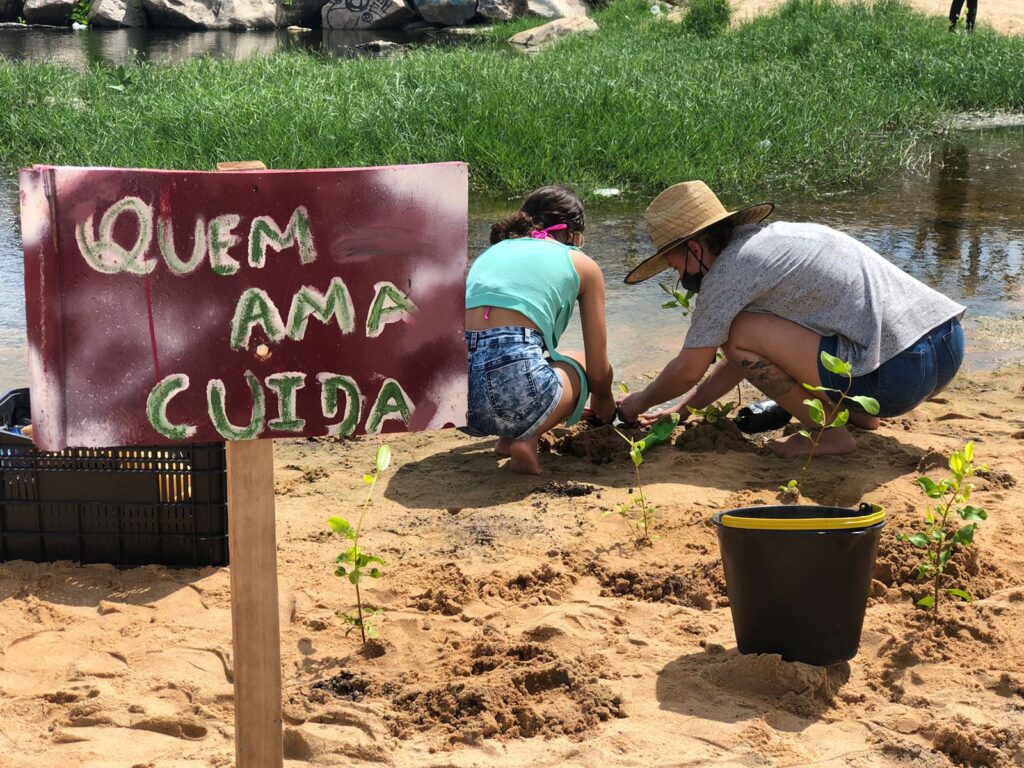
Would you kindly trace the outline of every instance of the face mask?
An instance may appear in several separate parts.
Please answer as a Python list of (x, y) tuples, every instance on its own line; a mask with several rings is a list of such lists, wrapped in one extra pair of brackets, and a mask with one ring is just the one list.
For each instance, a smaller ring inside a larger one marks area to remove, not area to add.
[(680, 278), (680, 285), (687, 291), (695, 293), (699, 292), (704, 274), (702, 271), (694, 274), (684, 273)]
[(699, 293), (702, 281), (707, 269), (701, 257), (699, 256), (687, 245), (688, 252), (698, 261), (699, 267), (699, 271), (693, 274), (687, 273), (683, 273), (680, 277), (680, 284), (686, 290), (695, 293)]

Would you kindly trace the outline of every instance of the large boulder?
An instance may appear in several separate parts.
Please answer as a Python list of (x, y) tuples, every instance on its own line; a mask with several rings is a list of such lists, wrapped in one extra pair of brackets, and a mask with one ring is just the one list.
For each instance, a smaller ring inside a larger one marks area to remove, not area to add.
[(145, 13), (152, 25), (190, 29), (263, 29), (276, 27), (277, 3), (273, 0), (142, 0)]
[(25, 0), (23, 8), (23, 15), (26, 22), (30, 24), (57, 25), (69, 25), (69, 17), (75, 6), (75, 0)]
[(289, 3), (279, 2), (277, 12), (277, 26), (284, 28), (290, 26), (295, 26), (309, 28), (317, 28), (321, 26), (321, 12), (326, 0), (293, 0)]
[(542, 18), (553, 19), (580, 16), (590, 16), (590, 6), (587, 0), (528, 0), (529, 12)]
[(142, 0), (94, 0), (88, 16), (90, 25), (97, 27), (146, 27), (146, 18), (142, 8)]
[(15, 22), (22, 17), (22, 11), (23, 5), (22, 0), (0, 0), (0, 23)]
[(573, 34), (596, 31), (599, 27), (594, 20), (583, 16), (575, 16), (553, 20), (544, 25), (521, 32), (511, 37), (508, 42), (514, 46), (519, 47), (527, 51), (534, 51), (542, 46), (550, 44), (560, 39)]
[(527, 0), (477, 0), (478, 14), (490, 20), (500, 22), (510, 21), (526, 14), (529, 9)]
[(406, 4), (404, 0), (331, 0), (322, 8), (322, 26), (326, 29), (380, 29), (400, 26), (417, 18), (416, 12)]
[(464, 24), (477, 13), (477, 0), (412, 0), (414, 6), (421, 17), (426, 21), (444, 26), (458, 26)]

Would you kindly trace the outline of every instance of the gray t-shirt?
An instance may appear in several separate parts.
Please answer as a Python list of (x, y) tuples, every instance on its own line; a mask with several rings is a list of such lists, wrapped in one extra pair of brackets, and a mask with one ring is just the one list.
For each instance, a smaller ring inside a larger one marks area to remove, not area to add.
[(776, 222), (741, 226), (704, 277), (684, 345), (688, 348), (717, 347), (725, 343), (733, 320), (740, 311), (768, 313), (790, 320), (823, 336), (838, 335), (837, 356), (851, 363), (855, 376), (869, 373), (913, 344), (929, 330), (954, 317), (962, 316), (965, 308), (913, 278), (856, 239), (821, 224)]

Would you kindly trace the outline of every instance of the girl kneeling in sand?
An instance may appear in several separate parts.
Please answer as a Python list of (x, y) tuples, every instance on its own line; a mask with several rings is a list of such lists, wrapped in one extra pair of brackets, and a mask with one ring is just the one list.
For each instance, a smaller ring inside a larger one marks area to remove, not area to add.
[[(964, 353), (964, 337), (959, 320), (965, 308), (911, 277), (864, 244), (827, 226), (809, 223), (761, 223), (773, 210), (770, 204), (755, 205), (729, 213), (704, 182), (695, 181), (671, 186), (652, 202), (645, 215), (657, 252), (631, 272), (626, 283), (641, 282), (670, 267), (679, 273), (683, 288), (700, 292), (683, 348), (647, 388), (630, 396), (618, 406), (623, 420), (635, 419), (644, 410), (684, 394), (677, 411), (686, 415), (686, 406), (705, 408), (745, 379), (799, 418), (810, 429), (817, 429), (802, 401), (809, 396), (803, 385), (822, 386), (878, 400), (882, 418), (904, 414), (945, 387), (960, 368)], [(818, 454), (847, 454), (857, 446), (845, 427), (822, 432), (817, 448)], [(797, 434), (770, 444), (775, 453), (785, 456), (807, 455), (812, 447), (809, 439)], [(852, 364), (852, 379), (828, 371), (819, 359), (823, 351)], [(876, 428), (879, 422), (854, 403), (850, 407), (850, 421), (863, 428)], [(726, 357), (702, 382), (720, 346)], [(826, 424), (832, 421), (834, 406), (826, 409)]]
[[(572, 191), (559, 185), (537, 189), (525, 199), (519, 211), (492, 225), (491, 246), (475, 260), (468, 274), (466, 297), (466, 340), (469, 351), (469, 428), (478, 433), (499, 436), (495, 452), (509, 456), (513, 472), (541, 474), (537, 450), (539, 435), (566, 419), (570, 425), (579, 420), (589, 393), (594, 415), (604, 423), (614, 418), (615, 404), (611, 391), (612, 370), (608, 361), (603, 274), (597, 264), (581, 251), (586, 221), (582, 204)], [(579, 300), (585, 355), (557, 353), (556, 346)]]

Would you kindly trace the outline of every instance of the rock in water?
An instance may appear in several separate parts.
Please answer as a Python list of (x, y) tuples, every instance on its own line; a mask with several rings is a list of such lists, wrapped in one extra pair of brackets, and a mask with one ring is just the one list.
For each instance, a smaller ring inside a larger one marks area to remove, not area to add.
[(460, 26), (477, 14), (477, 0), (411, 0), (420, 15), (425, 21), (446, 26)]
[(30, 24), (38, 24), (62, 26), (68, 25), (70, 15), (75, 6), (74, 0), (26, 0), (23, 7), (23, 15), (26, 22)]
[(88, 16), (90, 25), (97, 27), (146, 27), (146, 18), (142, 8), (142, 0), (94, 0)]
[(322, 8), (322, 21), (324, 29), (376, 29), (400, 26), (416, 18), (416, 13), (402, 0), (332, 0)]
[(528, 0), (529, 12), (542, 18), (553, 19), (580, 16), (590, 16), (590, 4), (585, 0)]
[(527, 0), (477, 0), (477, 10), (480, 15), (490, 20), (497, 21), (509, 21), (524, 15), (529, 11)]

